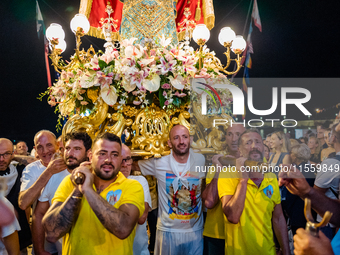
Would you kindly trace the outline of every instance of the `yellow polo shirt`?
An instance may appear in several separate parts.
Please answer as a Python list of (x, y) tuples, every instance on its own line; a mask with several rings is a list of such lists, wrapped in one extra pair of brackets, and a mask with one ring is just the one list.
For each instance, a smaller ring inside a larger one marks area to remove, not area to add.
[[(62, 253), (63, 255), (86, 254), (101, 254), (128, 255), (133, 254), (133, 242), (135, 234), (135, 228), (132, 232), (126, 239), (122, 240), (110, 233), (101, 223), (89, 205), (85, 198), (82, 198), (81, 207), (77, 220), (69, 232), (64, 236)], [(100, 196), (110, 203), (113, 207), (118, 208), (123, 204), (133, 204), (138, 208), (141, 217), (145, 209), (144, 206), (144, 194), (142, 185), (138, 181), (125, 178), (123, 174), (119, 171), (118, 178), (99, 194)], [(68, 175), (62, 182), (58, 188), (52, 201), (52, 203), (57, 202), (64, 202), (72, 192), (74, 187)]]
[[(224, 214), (226, 232), (225, 243), (225, 254), (231, 255), (250, 254), (276, 254), (274, 240), (273, 242), (272, 216), (275, 206), (281, 202), (281, 200), (278, 183), (275, 174), (271, 173), (266, 173), (259, 189), (254, 182), (249, 179), (247, 183), (247, 190), (244, 208), (240, 218), (239, 223), (235, 224), (230, 223)], [(220, 198), (227, 195), (234, 195), (240, 179), (236, 178), (219, 178), (218, 183), (218, 190)]]
[[(213, 209), (208, 209), (207, 212), (206, 219), (204, 227), (203, 235), (212, 238), (223, 239), (225, 238), (224, 233), (224, 216), (221, 202), (220, 199)], [(207, 185), (212, 181), (214, 176), (215, 176), (215, 172), (208, 171), (206, 178), (206, 183)], [(221, 172), (220, 175), (222, 174)]]

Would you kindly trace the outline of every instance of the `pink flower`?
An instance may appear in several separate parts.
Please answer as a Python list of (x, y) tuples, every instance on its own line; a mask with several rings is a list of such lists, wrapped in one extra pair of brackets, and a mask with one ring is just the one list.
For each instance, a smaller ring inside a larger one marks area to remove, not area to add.
[(167, 99), (164, 103), (164, 105), (169, 105), (169, 101)]
[(141, 101), (137, 101), (135, 99), (133, 102), (134, 105), (140, 105), (141, 103)]
[(51, 107), (55, 106), (56, 104), (55, 100), (53, 99), (49, 101), (48, 100), (48, 104), (52, 106)]
[(168, 95), (167, 94), (166, 91), (163, 91), (163, 95), (164, 97)]
[(170, 89), (170, 84), (166, 83), (162, 85), (162, 88), (165, 89)]
[(145, 94), (146, 92), (146, 87), (145, 89), (142, 85), (140, 88), (140, 91), (144, 92)]
[(67, 73), (63, 70), (61, 74), (61, 79), (66, 80), (67, 78)]
[(135, 96), (139, 95), (138, 94), (138, 91), (134, 91), (131, 93)]
[(151, 51), (150, 49), (150, 56), (156, 56), (156, 50), (152, 49)]
[(162, 56), (160, 59), (161, 64), (157, 65), (157, 67), (161, 70), (161, 74), (163, 74), (163, 75), (169, 72), (173, 72), (172, 71), (173, 66), (177, 63), (176, 62), (175, 60), (171, 60), (167, 62)]
[(70, 78), (74, 78), (74, 76), (73, 72), (67, 72), (68, 77)]
[(184, 93), (179, 93), (177, 90), (174, 95), (178, 97), (183, 97), (187, 95)]
[(208, 79), (212, 76), (211, 75), (207, 73), (207, 69), (206, 68), (202, 68), (200, 71), (199, 75), (195, 76), (195, 77), (199, 78), (203, 78)]

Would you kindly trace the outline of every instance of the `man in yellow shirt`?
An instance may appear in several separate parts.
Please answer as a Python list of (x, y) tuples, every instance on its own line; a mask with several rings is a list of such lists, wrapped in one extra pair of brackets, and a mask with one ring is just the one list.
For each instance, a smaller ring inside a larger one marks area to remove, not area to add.
[[(121, 142), (119, 137), (110, 133), (105, 133), (100, 135), (94, 140), (90, 157), (91, 162), (85, 162), (78, 168), (73, 171), (71, 175), (65, 178), (58, 188), (52, 201), (52, 205), (42, 220), (47, 233), (47, 240), (53, 242), (64, 236), (63, 241), (63, 255), (70, 254), (111, 254), (120, 255), (133, 254), (133, 241), (135, 233), (135, 226), (144, 211), (144, 195), (142, 186), (135, 180), (126, 179), (120, 171), (122, 161), (121, 150)], [(81, 185), (76, 185), (74, 179), (77, 173), (81, 173), (85, 175), (85, 182)]]
[[(207, 214), (203, 232), (204, 240), (204, 255), (208, 255), (223, 254), (225, 247), (224, 219), (221, 203), (219, 199), (217, 186), (218, 178), (220, 178), (220, 172), (216, 170), (215, 172), (210, 172), (211, 168), (210, 167), (206, 177), (206, 187), (202, 194), (202, 198), (207, 209)], [(240, 157), (238, 146), (238, 140), (240, 135), (245, 131), (245, 127), (241, 124), (233, 124), (227, 128), (226, 133), (226, 140), (228, 148), (228, 154), (236, 158)], [(221, 166), (218, 160), (222, 155), (215, 155), (212, 160), (215, 166)]]
[(231, 255), (238, 254), (276, 254), (275, 246), (273, 238), (273, 228), (284, 255), (289, 253), (287, 229), (280, 202), (280, 194), (278, 184), (276, 177), (273, 173), (249, 172), (245, 172), (244, 163), (247, 159), (258, 161), (262, 161), (264, 148), (261, 135), (256, 129), (248, 129), (239, 137), (239, 149), (242, 156), (236, 160), (236, 173), (239, 178), (219, 178), (218, 183), (218, 191), (222, 204), (222, 208), (225, 215), (225, 229), (227, 229), (225, 239), (225, 254)]

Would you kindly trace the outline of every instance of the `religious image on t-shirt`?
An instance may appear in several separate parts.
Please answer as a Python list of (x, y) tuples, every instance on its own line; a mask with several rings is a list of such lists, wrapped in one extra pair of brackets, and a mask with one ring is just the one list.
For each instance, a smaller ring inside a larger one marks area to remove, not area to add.
[(171, 219), (177, 219), (186, 220), (194, 218), (198, 218), (198, 206), (197, 204), (198, 196), (200, 196), (201, 186), (201, 180), (195, 176), (191, 176), (190, 173), (186, 173), (182, 178), (185, 178), (188, 182), (188, 188), (178, 179), (178, 191), (174, 192), (173, 182), (176, 177), (176, 175), (167, 171), (166, 176), (166, 191), (168, 195), (168, 200), (169, 210), (168, 214)]

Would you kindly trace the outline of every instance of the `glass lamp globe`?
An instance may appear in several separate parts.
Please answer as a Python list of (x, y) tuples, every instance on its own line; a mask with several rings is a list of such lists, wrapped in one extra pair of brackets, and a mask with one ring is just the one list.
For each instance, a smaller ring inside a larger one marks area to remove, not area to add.
[(49, 41), (50, 41), (54, 38), (55, 39), (64, 40), (65, 36), (65, 33), (63, 29), (62, 30), (62, 26), (56, 23), (52, 23), (46, 30), (46, 36)]
[[(56, 49), (62, 50), (61, 51), (62, 54), (65, 50), (67, 46), (65, 40), (59, 40), (59, 41), (58, 45), (55, 46), (55, 50)], [(50, 43), (49, 47), (52, 52), (52, 48)]]
[(84, 32), (84, 34), (87, 34), (90, 28), (90, 24), (88, 20), (85, 15), (81, 14), (76, 14), (72, 20), (71, 19), (70, 27), (74, 34), (75, 33), (76, 33), (78, 27), (82, 28)]
[(193, 31), (193, 38), (196, 43), (197, 43), (199, 39), (201, 39), (205, 42), (207, 42), (209, 40), (210, 36), (210, 32), (208, 28), (207, 28), (205, 24), (198, 24), (200, 25), (196, 25), (195, 29)]
[(222, 28), (219, 34), (218, 39), (221, 45), (224, 46), (225, 43), (230, 43), (235, 40), (236, 35), (234, 31), (229, 27), (226, 27)]
[(240, 54), (245, 50), (246, 46), (246, 42), (243, 38), (243, 36), (237, 35), (232, 44), (231, 49), (235, 54)]

